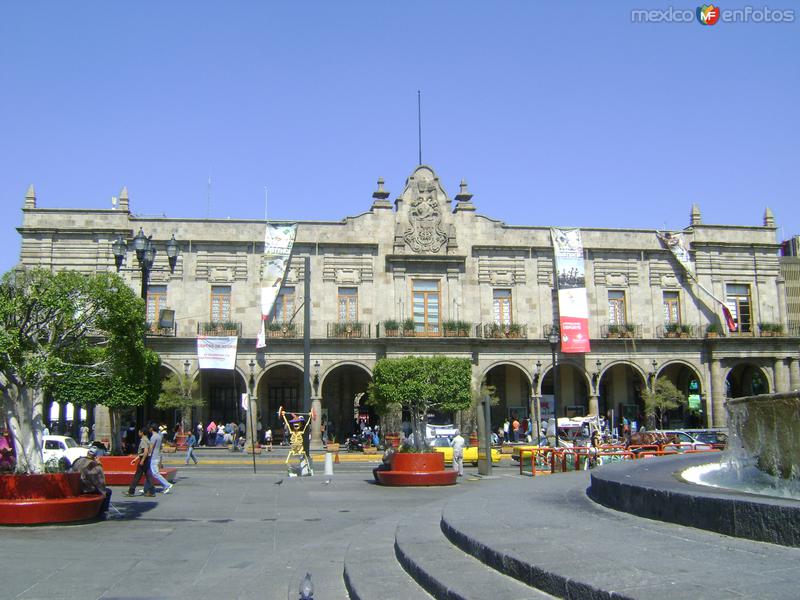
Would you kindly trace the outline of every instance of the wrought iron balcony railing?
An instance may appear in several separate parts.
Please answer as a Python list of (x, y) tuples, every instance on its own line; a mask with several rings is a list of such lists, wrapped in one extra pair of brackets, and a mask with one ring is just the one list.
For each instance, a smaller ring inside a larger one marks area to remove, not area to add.
[(518, 339), (527, 337), (527, 328), (526, 324), (516, 323), (507, 323), (503, 324), (497, 323), (488, 323), (482, 325), (483, 338), (500, 339)]
[(197, 326), (197, 335), (214, 336), (241, 336), (241, 322), (226, 321), (222, 322), (200, 322)]
[(371, 337), (371, 324), (358, 321), (349, 321), (347, 322), (335, 322), (327, 324), (327, 338), (367, 338)]

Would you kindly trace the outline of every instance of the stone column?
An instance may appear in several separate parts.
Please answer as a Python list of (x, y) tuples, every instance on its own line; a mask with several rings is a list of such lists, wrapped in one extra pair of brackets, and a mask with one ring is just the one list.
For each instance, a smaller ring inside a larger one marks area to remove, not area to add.
[(775, 358), (773, 365), (773, 376), (774, 378), (775, 392), (786, 392), (790, 391), (789, 380), (789, 374), (783, 358)]
[(112, 437), (110, 412), (107, 407), (100, 405), (96, 405), (94, 409), (95, 431), (95, 439), (99, 441), (106, 440), (111, 441)]
[(726, 427), (726, 412), (724, 406), (725, 398), (725, 382), (722, 376), (722, 369), (719, 359), (711, 358), (711, 383), (712, 413), (711, 418), (713, 427)]
[(312, 433), (310, 449), (314, 451), (322, 450), (323, 448), (321, 433), (321, 397), (317, 396), (312, 396), (311, 401), (311, 409), (314, 416), (311, 423)]
[(599, 415), (599, 396), (596, 394), (591, 394), (589, 397), (589, 415)]
[(779, 310), (779, 314), (780, 324), (786, 329), (788, 325), (787, 305), (787, 301), (785, 281), (781, 275), (776, 280), (777, 291)]
[[(252, 439), (257, 437), (258, 405), (258, 397), (254, 394), (250, 394), (248, 400), (248, 404), (247, 423), (245, 423), (246, 431), (247, 446), (250, 447), (252, 443)], [(255, 439), (255, 443), (260, 443), (262, 440)]]
[(794, 357), (790, 357), (789, 360), (790, 386), (791, 390), (800, 390), (800, 361)]

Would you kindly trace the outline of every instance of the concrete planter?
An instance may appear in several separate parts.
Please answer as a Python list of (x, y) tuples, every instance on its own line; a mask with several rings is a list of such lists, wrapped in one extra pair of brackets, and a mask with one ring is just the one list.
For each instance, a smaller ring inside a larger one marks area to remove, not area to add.
[(437, 452), (430, 453), (398, 453), (393, 456), (391, 470), (377, 471), (376, 476), (380, 484), (390, 486), (433, 486), (452, 485), (456, 483), (458, 472), (453, 470), (445, 470), (444, 455)]
[(52, 474), (20, 475), (0, 475), (0, 525), (31, 525), (61, 523), (91, 520), (97, 517), (105, 497), (103, 494), (80, 494), (80, 473), (56, 473)]

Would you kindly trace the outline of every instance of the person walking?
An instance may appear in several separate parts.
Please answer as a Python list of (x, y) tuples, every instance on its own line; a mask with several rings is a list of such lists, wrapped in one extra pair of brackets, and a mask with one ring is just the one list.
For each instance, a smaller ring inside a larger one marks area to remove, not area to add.
[(456, 430), (455, 435), (451, 443), (453, 451), (453, 457), (452, 464), (453, 470), (457, 471), (459, 477), (463, 476), (463, 453), (465, 445), (465, 439), (461, 435), (460, 430)]
[(185, 464), (188, 465), (191, 458), (195, 465), (198, 464), (198, 461), (193, 452), (193, 451), (197, 444), (197, 439), (194, 432), (190, 432), (189, 436), (186, 441), (187, 447), (187, 452), (185, 460)]
[(510, 423), (508, 418), (506, 418), (503, 424), (503, 438), (505, 442), (509, 442)]
[(161, 459), (161, 452), (163, 440), (163, 434), (159, 432), (158, 426), (154, 422), (150, 428), (151, 433), (150, 438), (151, 454), (150, 471), (153, 476), (163, 487), (163, 494), (169, 494), (172, 490), (173, 485), (168, 482), (159, 472), (159, 467)]
[(205, 430), (203, 426), (202, 422), (198, 422), (196, 428), (196, 440), (198, 446), (204, 445), (204, 434)]
[(88, 446), (89, 442), (89, 429), (85, 422), (83, 421), (79, 431), (80, 433), (80, 444), (83, 446)]
[(267, 447), (267, 452), (271, 452), (273, 448), (272, 434), (272, 430), (268, 427), (265, 432), (264, 437), (265, 446)]
[(513, 421), (511, 425), (511, 429), (513, 433), (513, 442), (519, 442), (520, 427), (520, 423), (515, 415), (513, 418)]
[(122, 494), (129, 497), (135, 495), (136, 486), (143, 475), (145, 476), (144, 492), (144, 496), (151, 497), (155, 497), (155, 488), (150, 468), (150, 445), (145, 428), (140, 428), (138, 433), (140, 439), (137, 456), (132, 463), (135, 462), (137, 467), (128, 490)]

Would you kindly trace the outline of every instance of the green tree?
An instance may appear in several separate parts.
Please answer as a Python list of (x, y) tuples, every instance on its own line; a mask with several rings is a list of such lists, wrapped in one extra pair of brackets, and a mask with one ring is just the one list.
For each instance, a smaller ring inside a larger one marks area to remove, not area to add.
[(198, 380), (193, 380), (189, 375), (172, 373), (161, 382), (161, 390), (156, 403), (156, 407), (162, 410), (181, 410), (184, 431), (189, 431), (191, 427), (190, 417), (192, 408), (204, 406), (204, 402), (199, 393), (200, 386)]
[(443, 357), (418, 357), (412, 356), (398, 359), (382, 359), (378, 360), (373, 371), (373, 380), (370, 385), (368, 403), (376, 407), (380, 414), (399, 409), (407, 409), (411, 414), (415, 448), (419, 451), (427, 450), (426, 429), (427, 414), (430, 410), (447, 411), (461, 410), (470, 407), (472, 401), (471, 388), (471, 365), (469, 360)]
[(663, 420), (666, 412), (677, 408), (687, 403), (687, 399), (668, 378), (660, 377), (654, 383), (652, 389), (645, 389), (642, 395), (645, 407), (645, 415), (654, 420), (658, 419), (659, 428), (663, 429)]
[(57, 401), (79, 404), (103, 404), (112, 409), (143, 404), (153, 393), (158, 371), (158, 356), (144, 347), (144, 302), (115, 274), (84, 275), (74, 272), (51, 273), (40, 269), (9, 271), (0, 280), (0, 383), (4, 412), (10, 427), (16, 450), (18, 472), (38, 473), (43, 471), (41, 448), (42, 439), (44, 394), (49, 391)]

